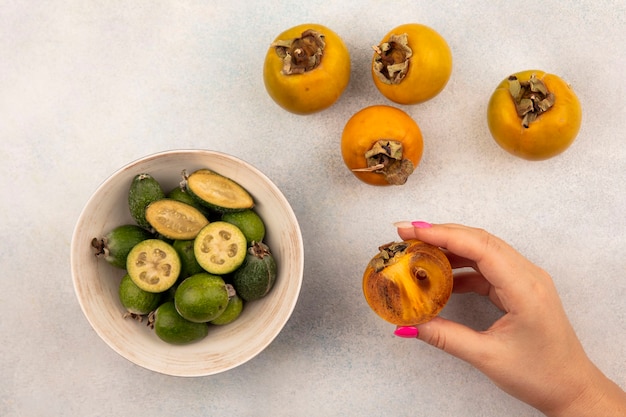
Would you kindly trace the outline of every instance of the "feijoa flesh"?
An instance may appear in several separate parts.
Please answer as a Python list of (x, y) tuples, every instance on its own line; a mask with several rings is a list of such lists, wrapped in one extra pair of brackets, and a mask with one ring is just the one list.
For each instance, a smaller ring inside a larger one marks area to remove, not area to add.
[(127, 258), (127, 271), (134, 283), (140, 288), (149, 292), (163, 292), (169, 289), (176, 281), (180, 273), (181, 265), (180, 259), (176, 251), (171, 245), (164, 241), (159, 239), (147, 239), (136, 245), (130, 252)]
[(108, 263), (118, 268), (125, 269), (128, 254), (135, 245), (144, 240), (151, 238), (152, 234), (147, 230), (137, 225), (131, 224), (116, 227), (101, 238), (95, 238), (90, 242), (96, 256), (102, 258)]
[(232, 275), (232, 283), (238, 295), (246, 301), (250, 301), (259, 299), (267, 295), (274, 285), (277, 275), (277, 266), (274, 258), (268, 246), (263, 243), (259, 242), (252, 245), (247, 251), (244, 262)]
[(233, 180), (208, 169), (200, 169), (195, 171), (187, 177), (186, 190), (202, 204), (208, 208), (221, 213), (232, 211), (240, 211), (254, 207), (254, 201), (252, 197), (246, 189)]
[(242, 231), (234, 225), (223, 221), (210, 223), (201, 230), (195, 239), (194, 244), (194, 254), (198, 263), (208, 272), (213, 274), (222, 275), (230, 273), (236, 270), (242, 263), (246, 256), (247, 241)]
[(145, 210), (150, 203), (165, 198), (165, 194), (161, 186), (156, 179), (146, 172), (135, 176), (131, 183), (128, 195), (128, 203), (131, 216), (139, 226), (149, 229), (150, 225), (145, 216)]
[(145, 218), (155, 231), (167, 238), (185, 240), (194, 239), (200, 230), (209, 223), (208, 219), (196, 208), (188, 204), (172, 199), (164, 198), (153, 202), (148, 205), (145, 210)]
[(205, 323), (195, 323), (187, 320), (180, 315), (176, 309), (173, 301), (169, 301), (164, 303), (155, 310), (153, 326), (156, 334), (160, 339), (168, 343), (178, 345), (188, 344), (202, 339), (208, 335), (208, 325)]

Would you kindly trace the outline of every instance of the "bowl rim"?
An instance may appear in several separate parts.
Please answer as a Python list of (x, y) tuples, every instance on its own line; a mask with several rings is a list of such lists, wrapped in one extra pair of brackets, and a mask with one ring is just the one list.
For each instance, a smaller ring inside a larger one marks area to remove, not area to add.
[[(70, 263), (72, 280), (74, 292), (83, 314), (96, 334), (112, 349), (121, 356), (133, 363), (146, 369), (166, 375), (186, 377), (195, 377), (211, 375), (227, 371), (243, 364), (254, 358), (273, 342), (291, 317), (297, 303), (302, 286), (304, 270), (304, 246), (300, 226), (290, 203), (275, 183), (266, 175), (252, 164), (238, 157), (219, 151), (200, 149), (171, 149), (153, 153), (137, 158), (115, 170), (95, 188), (83, 206), (74, 227), (70, 248)], [(182, 156), (192, 154), (210, 157), (217, 157), (232, 161), (243, 165), (257, 176), (263, 179), (266, 184), (279, 198), (283, 202), (289, 222), (294, 227), (294, 232), (296, 256), (296, 266), (297, 280), (294, 294), (288, 306), (284, 308), (284, 317), (263, 343), (258, 346), (248, 357), (233, 362), (228, 366), (209, 371), (205, 370), (197, 372), (186, 370), (181, 372), (173, 369), (165, 364), (161, 366), (139, 362), (118, 347), (111, 339), (107, 333), (94, 324), (90, 311), (79, 291), (79, 272), (76, 259), (80, 250), (78, 246), (81, 228), (88, 215), (88, 209), (94, 204), (99, 192), (109, 183), (114, 181), (117, 176), (130, 169), (140, 164), (163, 157), (176, 155)]]

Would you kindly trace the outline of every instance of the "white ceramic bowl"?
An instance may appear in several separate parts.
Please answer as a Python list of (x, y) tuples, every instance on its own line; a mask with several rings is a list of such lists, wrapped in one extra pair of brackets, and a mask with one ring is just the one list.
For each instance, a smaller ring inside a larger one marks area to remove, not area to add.
[[(288, 202), (279, 189), (260, 171), (244, 161), (222, 153), (203, 150), (174, 150), (151, 155), (135, 161), (120, 169), (103, 182), (87, 202), (80, 216), (74, 231), (71, 249), (71, 267), (75, 292), (83, 312), (96, 333), (114, 350), (133, 363), (156, 372), (177, 376), (205, 376), (229, 370), (253, 358), (271, 343), (287, 322), (297, 302), (302, 282), (304, 253), (301, 232), (296, 218)], [(125, 271), (113, 267), (95, 256), (90, 244), (93, 237), (101, 237), (116, 226), (133, 222), (129, 212), (127, 194), (132, 179), (139, 173), (149, 173), (161, 183), (166, 193), (180, 182), (183, 168), (189, 173), (200, 168), (208, 168), (233, 179), (247, 189), (256, 201), (255, 209), (265, 222), (267, 231), (266, 241), (277, 261), (278, 275), (274, 286), (270, 293), (262, 299), (248, 303), (241, 316), (233, 323), (223, 326), (212, 326), (207, 337), (195, 343), (181, 346), (171, 345), (162, 341), (143, 323), (123, 318), (124, 310), (117, 297), (118, 285)]]

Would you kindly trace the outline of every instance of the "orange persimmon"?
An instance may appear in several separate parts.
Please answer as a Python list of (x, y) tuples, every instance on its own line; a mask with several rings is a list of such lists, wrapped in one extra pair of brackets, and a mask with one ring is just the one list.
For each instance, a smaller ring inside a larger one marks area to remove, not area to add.
[(342, 133), (341, 144), (341, 152), (345, 164), (357, 178), (366, 183), (373, 185), (400, 185), (405, 183), (409, 176), (419, 164), (423, 151), (423, 139), (421, 131), (417, 123), (405, 112), (394, 107), (383, 105), (375, 105), (364, 108), (352, 116), (346, 124)]

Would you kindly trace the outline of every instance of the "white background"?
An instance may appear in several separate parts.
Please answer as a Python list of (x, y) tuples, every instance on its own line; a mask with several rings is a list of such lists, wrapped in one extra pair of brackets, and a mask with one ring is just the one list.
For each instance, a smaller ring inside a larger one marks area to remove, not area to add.
[[(361, 272), (379, 245), (397, 239), (392, 221), (456, 222), (481, 227), (499, 235), (552, 274), (572, 322), (592, 360), (613, 379), (626, 388), (626, 106), (626, 21), (626, 3), (620, 0), (495, 2), (465, 1), (195, 1), (0, 1), (0, 191), (2, 288), (0, 292), (0, 416), (201, 416), (538, 416), (536, 411), (503, 393), (474, 368), (423, 343), (392, 336), (393, 328), (369, 310), (361, 293)], [(246, 364), (220, 375), (198, 378), (174, 378), (142, 369), (113, 352), (89, 326), (75, 297), (70, 274), (69, 251), (74, 224), (89, 196), (109, 174), (131, 161), (151, 153), (177, 148), (211, 149), (238, 156), (262, 170), (283, 190), (299, 220), (305, 244), (305, 273), (300, 299), (286, 328), (264, 352)], [(393, 26), (415, 21), (435, 28), (449, 42), (454, 58), (453, 74), (444, 92), (425, 104), (401, 107), (419, 123), (426, 143), (422, 164), (402, 187), (373, 187), (360, 182), (343, 166), (338, 145), (344, 124), (353, 113), (371, 104), (390, 104), (376, 90), (370, 78), (371, 49)], [(491, 140), (486, 124), (486, 104), (495, 86), (510, 73), (535, 68), (560, 75), (572, 85), (583, 106), (583, 124), (576, 142), (563, 154), (545, 162), (528, 162), (508, 155)], [(305, 22), (319, 22), (339, 33), (351, 52), (352, 78), (343, 96), (332, 108), (312, 116), (296, 116), (282, 110), (266, 95), (261, 74), (267, 47), (283, 29)], [(477, 295), (454, 296), (442, 314), (482, 330), (500, 315), (498, 311)]]

